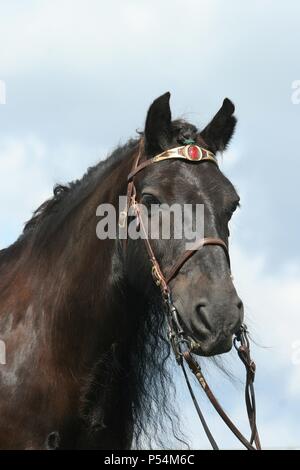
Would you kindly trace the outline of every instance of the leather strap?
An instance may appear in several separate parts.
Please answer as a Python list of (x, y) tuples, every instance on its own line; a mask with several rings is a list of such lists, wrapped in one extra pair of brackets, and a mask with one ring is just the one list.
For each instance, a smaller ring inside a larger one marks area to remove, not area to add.
[(194, 163), (197, 163), (205, 161), (209, 161), (213, 163), (218, 166), (218, 163), (213, 153), (201, 147), (197, 146), (192, 146), (198, 149), (201, 153), (201, 157), (195, 160), (187, 156), (187, 152), (184, 149), (191, 146), (183, 146), (181, 147), (177, 147), (166, 151), (150, 159), (148, 159), (138, 165), (134, 167), (128, 176), (128, 181), (132, 181), (133, 177), (142, 170), (151, 165), (155, 163), (167, 160), (173, 159), (182, 160)]
[(196, 398), (185, 368), (183, 361), (182, 360), (180, 365), (183, 372), (184, 377), (191, 397), (195, 408), (202, 425), (204, 430), (211, 445), (214, 451), (215, 450), (219, 450), (219, 448), (207, 424)]
[(221, 246), (225, 253), (228, 263), (230, 268), (230, 260), (227, 246), (225, 242), (219, 238), (207, 237), (202, 239), (198, 242), (196, 247), (192, 250), (188, 250), (183, 253), (169, 271), (166, 277), (166, 283), (169, 284), (172, 279), (176, 276), (181, 268), (192, 255), (198, 250), (202, 247), (206, 245), (214, 245)]
[(168, 286), (167, 282), (158, 262), (157, 261), (154, 253), (150, 243), (148, 239), (148, 235), (144, 224), (139, 206), (135, 200), (135, 196), (133, 199), (133, 205), (138, 221), (140, 228), (143, 233), (143, 237), (150, 261), (152, 265), (152, 276), (156, 285), (160, 287), (163, 294), (165, 295), (168, 291)]
[[(213, 393), (204, 377), (200, 367), (196, 360), (194, 359), (189, 351), (183, 352), (183, 356), (189, 367), (197, 379), (202, 388), (207, 396), (209, 400), (219, 415), (225, 423), (241, 443), (249, 450), (257, 450), (242, 434), (235, 425), (226, 413), (222, 407)], [(255, 439), (258, 449), (260, 449), (259, 439), (256, 427), (254, 429), (253, 422), (251, 427), (252, 435), (255, 434)]]

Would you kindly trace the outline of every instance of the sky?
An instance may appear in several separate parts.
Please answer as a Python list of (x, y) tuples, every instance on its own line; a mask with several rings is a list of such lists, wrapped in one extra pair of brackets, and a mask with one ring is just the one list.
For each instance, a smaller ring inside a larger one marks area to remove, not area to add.
[[(238, 123), (230, 148), (220, 158), (220, 167), (236, 187), (241, 197), (241, 208), (231, 223), (231, 254), (236, 287), (244, 302), (247, 322), (256, 343), (252, 348), (257, 366), (256, 382), (259, 427), (264, 448), (300, 448), (300, 317), (300, 255), (298, 246), (300, 214), (298, 196), (300, 161), (297, 151), (299, 147), (300, 100), (295, 98), (300, 78), (300, 3), (296, 0), (163, 0), (109, 0), (52, 0), (0, 1), (0, 79), (5, 85), (5, 104), (0, 104), (0, 248), (6, 247), (16, 239), (35, 208), (51, 194), (53, 185), (79, 178), (90, 165), (102, 159), (117, 145), (134, 136), (137, 129), (143, 129), (146, 112), (153, 99), (170, 90), (173, 117), (185, 117), (199, 127), (205, 126), (227, 96), (235, 103)], [(242, 367), (231, 352), (223, 359), (239, 378), (233, 384), (208, 363), (204, 367), (220, 399), (231, 416), (246, 430), (245, 412), (242, 406)], [(186, 430), (193, 448), (209, 447), (178, 376), (179, 399)], [(239, 447), (216, 417), (200, 393), (200, 401), (219, 442), (225, 449)]]

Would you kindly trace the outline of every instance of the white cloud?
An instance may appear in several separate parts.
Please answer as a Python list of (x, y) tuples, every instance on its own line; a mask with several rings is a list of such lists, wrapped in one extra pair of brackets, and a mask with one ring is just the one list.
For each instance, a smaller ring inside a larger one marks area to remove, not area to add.
[(24, 222), (30, 218), (33, 211), (46, 199), (51, 196), (54, 183), (65, 183), (76, 178), (81, 177), (89, 165), (96, 163), (106, 153), (104, 149), (100, 150), (94, 148), (84, 147), (78, 142), (62, 142), (54, 145), (50, 148), (46, 146), (44, 142), (35, 135), (17, 139), (10, 137), (3, 138), (0, 143), (0, 199), (1, 203), (0, 222), (0, 244), (2, 248), (8, 244), (13, 242), (21, 232)]
[[(124, 60), (135, 63), (147, 51), (160, 48), (162, 43), (171, 47), (186, 45), (184, 63), (191, 54), (191, 50), (188, 46), (192, 33), (194, 41), (202, 41), (211, 28), (215, 9), (215, 1), (204, 0), (200, 3), (195, 0), (190, 0), (188, 7), (180, 0), (160, 2), (156, 0), (152, 2), (132, 0), (124, 2), (113, 0), (104, 4), (95, 0), (88, 1), (54, 0), (50, 2), (34, 2), (31, 6), (18, 4), (18, 14), (16, 14), (16, 7), (13, 2), (1, 6), (0, 33), (0, 43), (6, 46), (1, 48), (0, 56), (1, 68), (10, 74), (40, 68), (42, 63), (48, 67), (52, 64), (72, 65), (73, 69), (80, 70), (97, 65), (111, 63), (111, 57), (118, 57), (115, 66)], [(183, 16), (178, 16), (178, 12), (182, 7), (184, 11)], [(199, 25), (199, 16), (206, 19)], [(215, 37), (211, 34), (211, 43)]]
[(281, 366), (292, 367), (292, 347), (294, 342), (300, 339), (300, 277), (298, 267), (289, 263), (287, 267), (283, 266), (280, 272), (270, 273), (267, 268), (263, 255), (258, 255), (254, 258), (249, 256), (236, 247), (232, 249), (233, 269), (239, 293), (244, 300), (246, 312), (252, 330), (258, 342), (270, 348), (270, 352), (264, 354), (270, 354), (277, 359), (273, 367), (278, 366), (278, 360)]

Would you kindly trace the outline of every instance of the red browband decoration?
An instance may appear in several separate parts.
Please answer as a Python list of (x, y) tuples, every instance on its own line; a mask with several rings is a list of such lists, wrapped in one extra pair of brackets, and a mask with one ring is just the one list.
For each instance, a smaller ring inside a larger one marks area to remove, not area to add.
[(204, 149), (204, 148), (194, 144), (190, 144), (188, 145), (182, 146), (170, 149), (158, 155), (153, 158), (154, 161), (159, 161), (170, 158), (183, 158), (190, 161), (195, 161), (195, 162), (203, 160), (211, 160), (217, 164), (216, 158), (214, 154), (208, 150)]
[(212, 152), (194, 144), (191, 144), (173, 148), (172, 148), (161, 153), (151, 158), (139, 163), (141, 154), (141, 151), (137, 158), (135, 167), (129, 175), (128, 177), (128, 181), (132, 180), (133, 176), (146, 167), (154, 163), (170, 159), (179, 159), (187, 161), (195, 162), (210, 161), (218, 166), (217, 160), (215, 156)]

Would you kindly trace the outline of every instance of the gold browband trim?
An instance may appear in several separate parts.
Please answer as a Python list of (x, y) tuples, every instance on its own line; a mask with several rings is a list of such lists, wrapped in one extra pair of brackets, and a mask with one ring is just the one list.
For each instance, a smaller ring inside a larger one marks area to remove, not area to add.
[[(195, 162), (198, 162), (202, 160), (213, 160), (217, 165), (217, 161), (215, 155), (211, 152), (199, 146), (192, 144), (174, 148), (165, 151), (160, 154), (156, 155), (152, 160), (154, 162), (172, 158), (180, 158)], [(189, 152), (192, 149), (197, 149), (199, 155), (195, 158), (192, 157)]]
[[(147, 160), (141, 163), (130, 173), (128, 177), (128, 181), (132, 180), (132, 179), (138, 172), (151, 164), (170, 159), (177, 159), (186, 160), (195, 163), (205, 161), (210, 161), (218, 166), (217, 160), (214, 154), (208, 150), (193, 144), (182, 146), (170, 149), (163, 152), (150, 159)], [(138, 164), (139, 159), (138, 157), (137, 162)]]

